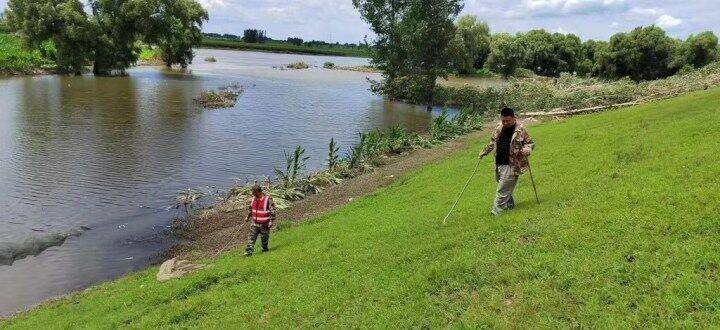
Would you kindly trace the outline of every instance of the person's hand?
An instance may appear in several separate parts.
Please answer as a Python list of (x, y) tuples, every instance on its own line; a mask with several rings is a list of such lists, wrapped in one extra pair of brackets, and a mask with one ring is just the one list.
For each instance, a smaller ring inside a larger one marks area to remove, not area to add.
[(274, 223), (271, 219), (271, 221), (269, 221), (268, 226), (268, 228), (272, 228), (274, 227)]

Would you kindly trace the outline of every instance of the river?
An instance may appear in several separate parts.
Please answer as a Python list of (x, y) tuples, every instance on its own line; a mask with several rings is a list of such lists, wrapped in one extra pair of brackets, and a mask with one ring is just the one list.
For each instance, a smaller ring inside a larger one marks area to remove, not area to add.
[[(159, 261), (158, 255), (175, 241), (166, 234), (168, 222), (177, 211), (171, 208), (178, 191), (191, 187), (209, 190), (225, 189), (235, 181), (273, 174), (273, 168), (283, 165), (283, 152), (302, 144), (310, 157), (309, 170), (320, 168), (324, 161), (329, 140), (334, 137), (345, 150), (356, 141), (358, 132), (400, 124), (414, 131), (424, 131), (433, 115), (422, 108), (388, 101), (370, 92), (367, 78), (378, 79), (376, 74), (322, 69), (322, 64), (327, 61), (346, 66), (367, 64), (367, 59), (213, 50), (198, 50), (195, 62), (186, 73), (171, 72), (159, 67), (139, 67), (131, 69), (126, 77), (50, 76), (0, 78), (0, 254), (35, 247), (54, 235), (81, 234), (71, 236), (61, 245), (51, 247), (38, 254), (0, 265), (0, 316), (24, 309), (45, 299), (81, 289), (98, 282), (109, 280)], [(200, 110), (191, 101), (202, 91), (234, 83), (247, 87), (232, 110)], [(304, 61), (316, 66), (307, 70), (283, 70), (275, 68), (296, 61)], [(217, 58), (215, 63), (203, 61), (208, 55)]]

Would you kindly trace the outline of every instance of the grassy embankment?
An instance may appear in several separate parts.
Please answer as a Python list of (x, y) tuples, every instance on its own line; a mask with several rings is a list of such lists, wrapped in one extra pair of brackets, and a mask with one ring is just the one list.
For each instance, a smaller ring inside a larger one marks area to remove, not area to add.
[(338, 56), (369, 57), (369, 53), (362, 49), (342, 47), (319, 47), (299, 46), (287, 43), (272, 42), (260, 43), (249, 43), (238, 41), (224, 39), (208, 38), (203, 38), (202, 47), (211, 48), (222, 48), (242, 50), (249, 50), (282, 53), (291, 53), (317, 55)]
[(437, 164), (431, 164), (336, 212), (273, 234), (270, 253), (247, 259), (237, 250), (209, 263), (211, 267), (181, 279), (162, 284), (155, 281), (153, 268), (44, 306), (1, 325), (10, 328), (100, 326), (107, 327), (203, 326), (207, 327), (248, 326), (422, 326), (475, 325), (513, 327), (566, 326), (697, 327), (720, 323), (720, 259), (720, 191), (716, 190), (720, 183), (719, 88), (658, 102), (536, 126), (529, 129), (538, 144), (533, 164), (542, 204), (536, 206), (527, 176), (517, 190), (518, 209), (497, 219), (487, 215), (495, 188), (491, 159), (486, 159), (453, 218), (444, 227), (440, 222), (473, 167), (480, 142)]
[(10, 34), (0, 33), (0, 75), (7, 74), (30, 74), (42, 72), (45, 69), (49, 69), (53, 63), (43, 58), (39, 50), (28, 50), (23, 47), (20, 38)]

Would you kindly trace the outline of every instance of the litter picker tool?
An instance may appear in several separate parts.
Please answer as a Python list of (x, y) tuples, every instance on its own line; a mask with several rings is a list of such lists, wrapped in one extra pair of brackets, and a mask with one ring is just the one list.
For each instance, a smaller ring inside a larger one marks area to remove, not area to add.
[(461, 191), (457, 199), (448, 213), (443, 220), (443, 224), (446, 224), (446, 222), (456, 207), (467, 188), (472, 180), (476, 174), (482, 159), (478, 159), (478, 160), (472, 173), (472, 174)]
[(533, 188), (537, 203), (540, 204), (536, 187), (533, 176), (532, 171), (530, 166), (529, 157), (528, 160), (528, 168), (532, 184)]

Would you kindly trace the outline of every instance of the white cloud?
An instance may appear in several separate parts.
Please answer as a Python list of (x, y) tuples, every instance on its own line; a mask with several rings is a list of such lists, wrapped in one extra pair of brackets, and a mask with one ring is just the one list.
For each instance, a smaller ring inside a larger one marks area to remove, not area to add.
[(615, 21), (610, 24), (610, 28), (615, 29), (619, 28), (620, 24), (617, 22)]
[(676, 18), (670, 15), (665, 14), (661, 16), (657, 19), (655, 24), (660, 27), (664, 29), (668, 29), (676, 27), (682, 24), (683, 20), (678, 18)]
[(537, 16), (551, 16), (573, 14), (586, 14), (610, 11), (619, 9), (624, 7), (627, 1), (625, 0), (522, 0), (522, 12)]
[(662, 10), (655, 8), (633, 7), (628, 12), (628, 14), (635, 16), (656, 16), (661, 14)]
[(225, 0), (197, 0), (204, 8), (208, 9), (227, 6)]

